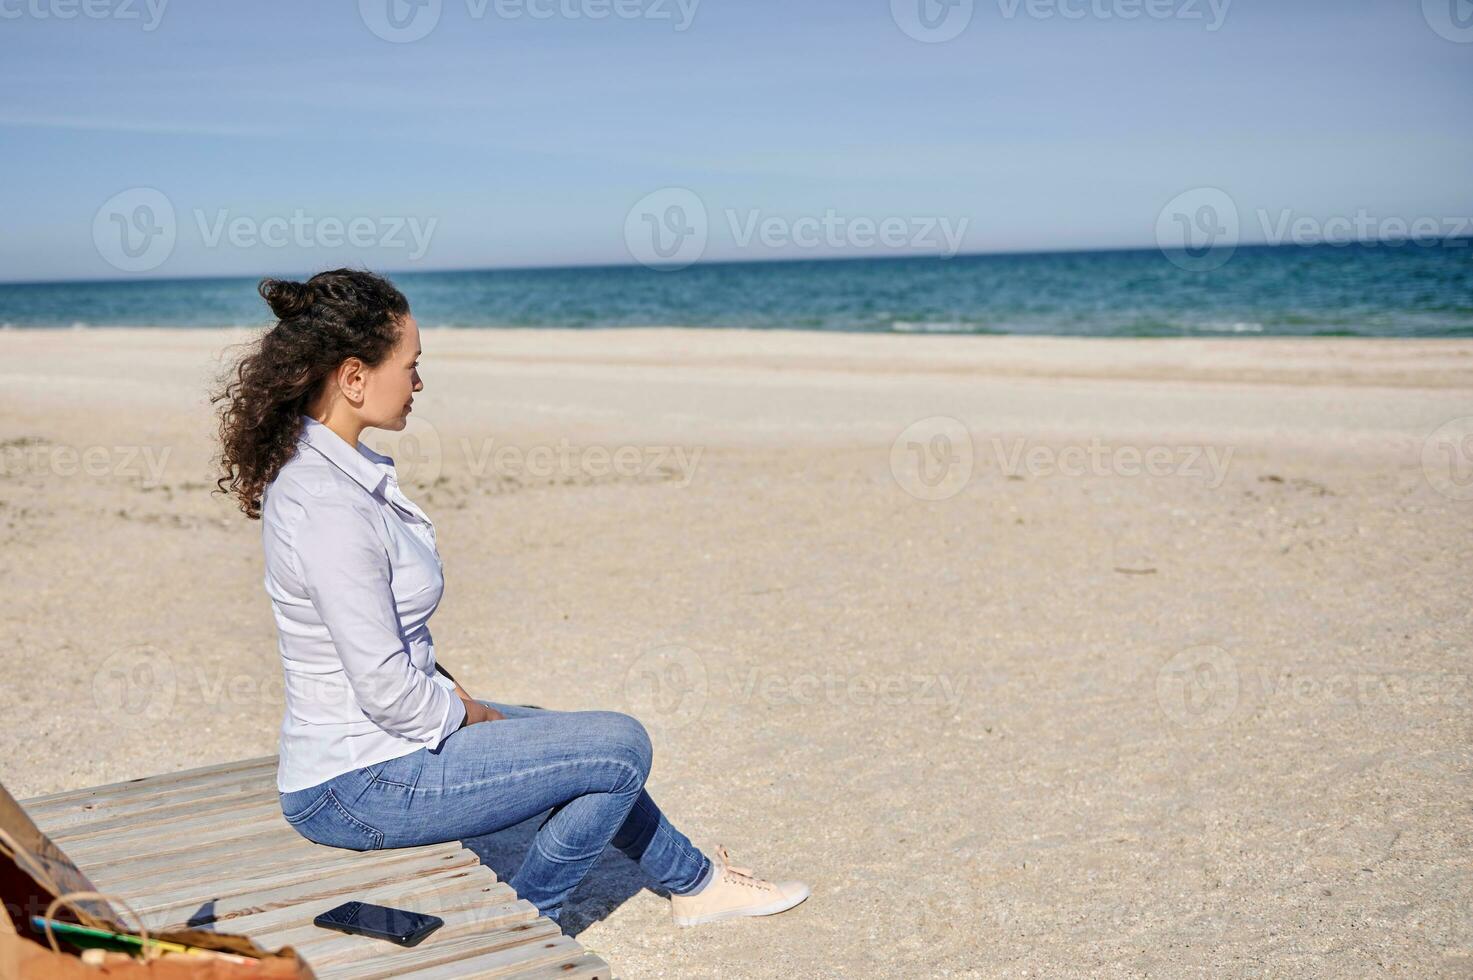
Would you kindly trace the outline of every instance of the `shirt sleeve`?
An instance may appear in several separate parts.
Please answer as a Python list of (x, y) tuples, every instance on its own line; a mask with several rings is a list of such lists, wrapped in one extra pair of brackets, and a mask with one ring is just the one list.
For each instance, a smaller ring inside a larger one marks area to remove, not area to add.
[(295, 536), (294, 552), (306, 592), (327, 629), (357, 703), (365, 715), (386, 731), (412, 741), (435, 745), (459, 727), (465, 716), (465, 705), (453, 691), (437, 684), (413, 665), (403, 639), (391, 585), (389, 557), (372, 523), (375, 517), (352, 500), (330, 493), (309, 498)]

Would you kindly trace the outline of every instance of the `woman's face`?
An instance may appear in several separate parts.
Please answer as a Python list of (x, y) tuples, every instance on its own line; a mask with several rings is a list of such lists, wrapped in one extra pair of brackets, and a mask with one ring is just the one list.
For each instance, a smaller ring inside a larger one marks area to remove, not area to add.
[(378, 366), (367, 370), (362, 413), (367, 426), (397, 431), (405, 428), (413, 394), (424, 388), (417, 369), (421, 348), (417, 323), (411, 315), (405, 315), (398, 345)]

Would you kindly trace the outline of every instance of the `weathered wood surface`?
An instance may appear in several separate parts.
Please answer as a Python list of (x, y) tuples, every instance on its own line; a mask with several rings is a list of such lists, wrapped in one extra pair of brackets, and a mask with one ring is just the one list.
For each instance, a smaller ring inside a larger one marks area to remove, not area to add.
[[(298, 835), (281, 817), (275, 787), (276, 757), (268, 756), (22, 800), (27, 813), (103, 891), (125, 899), (152, 928), (211, 928), (247, 935), (267, 949), (293, 945), (324, 980), (386, 978), (562, 977), (571, 980), (610, 980), (610, 968), (522, 900), (471, 852), (455, 842), (420, 847), (360, 852), (315, 844)], [(402, 949), (387, 942), (326, 931), (311, 924), (316, 915), (350, 899), (438, 914), (446, 924), (414, 948)]]

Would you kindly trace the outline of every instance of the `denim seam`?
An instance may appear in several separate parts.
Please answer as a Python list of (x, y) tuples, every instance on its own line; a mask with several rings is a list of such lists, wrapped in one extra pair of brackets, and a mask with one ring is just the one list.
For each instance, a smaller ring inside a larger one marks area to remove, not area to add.
[[(662, 822), (656, 825), (655, 836), (665, 835), (668, 842), (672, 842), (687, 858), (696, 858), (699, 866), (703, 875), (708, 858), (698, 851), (692, 853), (691, 849), (674, 836), (666, 832), (666, 827)], [(696, 880), (699, 880), (699, 873)]]
[[(570, 766), (583, 767), (595, 762), (610, 764), (621, 768), (638, 778), (639, 768), (621, 760), (610, 758), (600, 758), (595, 760), (583, 759), (575, 759), (563, 760), (531, 769), (519, 770), (515, 773), (488, 779), (459, 783), (440, 792), (446, 797), (466, 791), (478, 792), (487, 787), (494, 786), (510, 780)], [(418, 787), (411, 789), (411, 793), (430, 792)], [(601, 792), (619, 793), (618, 788)]]
[(415, 784), (404, 783), (394, 780), (383, 778), (379, 775), (379, 770), (388, 763), (376, 763), (374, 767), (368, 767), (368, 771), (371, 783), (376, 785), (396, 787), (411, 790), (415, 789)]
[(332, 790), (328, 790), (324, 799), (329, 799), (340, 815), (351, 824), (367, 834), (372, 842), (372, 849), (379, 849), (382, 845), (384, 833), (353, 816), (340, 802)]
[(304, 822), (319, 811), (326, 802), (328, 793), (325, 791), (306, 807), (292, 814), (287, 814), (283, 809), (283, 818), (290, 824), (295, 825)]

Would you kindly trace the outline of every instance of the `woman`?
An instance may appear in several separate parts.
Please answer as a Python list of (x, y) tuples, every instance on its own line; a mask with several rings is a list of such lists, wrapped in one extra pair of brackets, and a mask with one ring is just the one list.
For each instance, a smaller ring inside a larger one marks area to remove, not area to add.
[(428, 844), (488, 834), (549, 810), (510, 886), (548, 918), (559, 920), (563, 903), (611, 842), (671, 894), (672, 917), (678, 925), (781, 912), (805, 900), (810, 890), (801, 882), (770, 883), (728, 863), (724, 847), (711, 860), (672, 826), (643, 788), (651, 766), (651, 744), (643, 725), (628, 715), (605, 711), (554, 711), (472, 698), (437, 662), (428, 623), (442, 595), (444, 581), (432, 522), (397, 485), (393, 461), (358, 442), (363, 428), (404, 429), (414, 393), (421, 390), (419, 332), (405, 297), (387, 280), (367, 272), (342, 269), (318, 274), (305, 283), (265, 279), (258, 288), (278, 320), (248, 351), (219, 390), (222, 476), (217, 491), (234, 494), (247, 517), (262, 520), (266, 589), (273, 606), (287, 683), (277, 782), (283, 815), (303, 836), (319, 843), (360, 850)]

